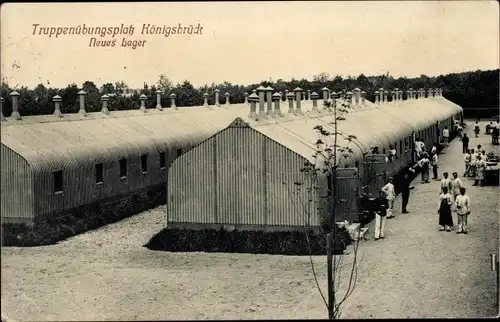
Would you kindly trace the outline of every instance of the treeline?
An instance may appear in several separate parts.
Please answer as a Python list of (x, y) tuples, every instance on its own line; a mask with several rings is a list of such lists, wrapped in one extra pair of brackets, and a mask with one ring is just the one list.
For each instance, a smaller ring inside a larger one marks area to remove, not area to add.
[(61, 111), (65, 113), (76, 113), (79, 108), (78, 92), (83, 89), (87, 93), (85, 99), (86, 110), (90, 112), (101, 111), (101, 95), (109, 94), (108, 109), (113, 110), (123, 110), (138, 109), (140, 105), (139, 95), (147, 95), (146, 108), (152, 108), (156, 106), (156, 91), (160, 90), (162, 94), (162, 107), (169, 107), (171, 103), (169, 95), (175, 93), (176, 97), (175, 102), (177, 106), (199, 106), (203, 104), (203, 93), (209, 93), (208, 102), (212, 105), (215, 99), (214, 90), (220, 89), (220, 102), (225, 103), (225, 92), (230, 93), (230, 102), (234, 104), (244, 102), (244, 92), (250, 93), (259, 86), (270, 86), (276, 91), (292, 90), (297, 87), (307, 90), (315, 91), (322, 97), (321, 88), (326, 87), (336, 92), (347, 89), (351, 90), (357, 87), (367, 92), (367, 99), (374, 102), (374, 92), (381, 87), (389, 91), (395, 88), (405, 91), (410, 88), (416, 89), (441, 88), (443, 92), (443, 96), (466, 109), (475, 109), (480, 112), (485, 108), (492, 108), (494, 115), (499, 113), (493, 108), (498, 108), (499, 90), (499, 70), (493, 70), (456, 73), (431, 77), (424, 75), (414, 78), (401, 77), (396, 79), (389, 74), (377, 76), (366, 76), (362, 74), (357, 77), (351, 77), (343, 78), (339, 76), (332, 77), (326, 73), (315, 75), (312, 81), (306, 79), (285, 81), (281, 79), (275, 81), (271, 80), (249, 85), (238, 85), (227, 82), (220, 84), (206, 85), (196, 88), (188, 81), (175, 85), (164, 75), (160, 75), (156, 84), (152, 86), (144, 85), (143, 89), (129, 93), (127, 85), (123, 82), (109, 83), (104, 84), (99, 88), (93, 81), (86, 81), (80, 86), (72, 83), (65, 88), (54, 88), (39, 84), (34, 90), (26, 87), (12, 88), (3, 80), (1, 84), (0, 93), (4, 100), (2, 109), (4, 116), (10, 116), (12, 109), (12, 103), (10, 93), (15, 90), (20, 94), (18, 102), (19, 111), (22, 116), (52, 114), (54, 110), (53, 96), (58, 95), (62, 98)]

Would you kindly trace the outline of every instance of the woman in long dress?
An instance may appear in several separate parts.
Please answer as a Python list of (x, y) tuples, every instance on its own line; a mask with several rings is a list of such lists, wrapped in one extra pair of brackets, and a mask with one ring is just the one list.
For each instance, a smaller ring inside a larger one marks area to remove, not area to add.
[(481, 155), (479, 155), (477, 156), (476, 167), (476, 179), (474, 184), (475, 186), (477, 185), (484, 186), (485, 172), (487, 165), (486, 161), (483, 159)]
[(451, 206), (453, 203), (453, 198), (449, 192), (447, 187), (443, 187), (443, 190), (439, 197), (439, 206), (438, 210), (439, 216), (439, 221), (440, 231), (444, 231), (446, 228), (446, 231), (450, 231), (453, 226), (453, 219), (452, 215)]

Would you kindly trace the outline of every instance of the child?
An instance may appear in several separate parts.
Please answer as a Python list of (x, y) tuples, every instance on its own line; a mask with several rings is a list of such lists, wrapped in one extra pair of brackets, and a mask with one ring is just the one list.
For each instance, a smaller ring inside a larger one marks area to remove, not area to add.
[(467, 229), (467, 222), (468, 216), (471, 212), (470, 205), (470, 201), (469, 197), (465, 194), (466, 190), (463, 186), (460, 190), (460, 195), (458, 195), (455, 201), (456, 206), (457, 210), (457, 215), (458, 225), (457, 234), (461, 233), (468, 234)]
[(443, 193), (445, 188), (446, 188), (447, 191), (450, 192), (452, 191), (452, 185), (451, 180), (447, 177), (449, 176), (448, 172), (444, 172), (443, 175), (443, 179), (441, 180), (440, 189), (440, 193)]
[(452, 197), (448, 192), (448, 188), (444, 187), (442, 192), (439, 197), (439, 206), (438, 210), (439, 218), (439, 223), (440, 227), (439, 231), (444, 231), (446, 228), (446, 231), (450, 232), (453, 225), (453, 219), (451, 211), (451, 206), (453, 202)]
[(393, 211), (394, 201), (396, 196), (395, 192), (395, 188), (393, 183), (393, 179), (391, 176), (388, 180), (387, 184), (381, 189), (385, 194), (386, 198), (388, 202), (387, 213), (387, 219), (394, 218)]
[(380, 190), (379, 197), (375, 199), (375, 226), (374, 239), (377, 240), (380, 238), (383, 239), (384, 237), (384, 231), (386, 220), (386, 216), (388, 208), (388, 202), (384, 191)]
[(478, 138), (478, 136), (480, 132), (480, 127), (478, 121), (476, 121), (474, 130), (476, 138), (477, 136)]

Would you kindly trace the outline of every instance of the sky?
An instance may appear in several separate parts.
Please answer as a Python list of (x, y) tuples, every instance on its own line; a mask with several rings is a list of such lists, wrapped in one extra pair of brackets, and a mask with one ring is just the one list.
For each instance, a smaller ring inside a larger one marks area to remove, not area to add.
[[(324, 72), (334, 75), (378, 75), (388, 72), (395, 77), (405, 76), (412, 77), (424, 74), (428, 76), (479, 69), (498, 69), (500, 62), (499, 5), (497, 1), (349, 1), (260, 2), (92, 3), (5, 3), (0, 8), (1, 40), (1, 74), (11, 86), (23, 86), (34, 87), (40, 83), (54, 87), (65, 87), (71, 83), (80, 84), (89, 79), (99, 85), (110, 82), (123, 81), (132, 88), (142, 88), (144, 83), (154, 84), (163, 73), (175, 83), (188, 80), (196, 86), (227, 81), (238, 84), (249, 84), (271, 79), (309, 78)], [(134, 26), (134, 34), (105, 35), (71, 34), (68, 28), (82, 26), (91, 27), (107, 27)], [(144, 25), (176, 27), (202, 26), (201, 34), (141, 34)], [(101, 41), (116, 41), (115, 47), (93, 47), (90, 38)], [(142, 46), (135, 49), (121, 46), (124, 38), (128, 41), (143, 41)], [(43, 34), (41, 27), (59, 29), (61, 33), (58, 37)]]

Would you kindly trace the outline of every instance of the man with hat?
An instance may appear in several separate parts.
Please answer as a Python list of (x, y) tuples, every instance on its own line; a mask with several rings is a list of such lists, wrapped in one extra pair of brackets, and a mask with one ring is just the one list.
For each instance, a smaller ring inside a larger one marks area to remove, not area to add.
[(387, 182), (385, 186), (381, 189), (385, 194), (385, 195), (388, 202), (387, 215), (387, 219), (394, 218), (393, 212), (393, 208), (396, 195), (395, 192), (395, 187), (393, 183), (393, 178), (389, 177)]

